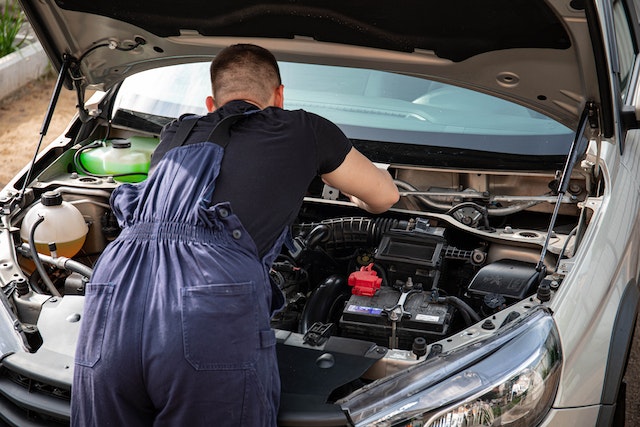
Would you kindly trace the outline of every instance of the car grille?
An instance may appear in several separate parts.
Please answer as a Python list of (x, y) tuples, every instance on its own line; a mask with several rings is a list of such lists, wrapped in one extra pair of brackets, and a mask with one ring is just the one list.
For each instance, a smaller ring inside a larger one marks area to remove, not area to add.
[(69, 425), (70, 409), (70, 390), (50, 385), (11, 371), (4, 367), (0, 369), (0, 420), (11, 426), (30, 427), (42, 427), (47, 426), (56, 427)]

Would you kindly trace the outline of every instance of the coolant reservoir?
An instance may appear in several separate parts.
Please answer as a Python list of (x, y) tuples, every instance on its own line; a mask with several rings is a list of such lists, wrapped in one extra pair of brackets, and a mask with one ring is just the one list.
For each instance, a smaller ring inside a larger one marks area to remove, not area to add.
[(50, 255), (48, 243), (55, 243), (58, 256), (72, 257), (79, 252), (83, 245), (88, 231), (88, 227), (81, 213), (75, 206), (62, 200), (61, 194), (57, 191), (48, 191), (43, 194), (40, 201), (27, 212), (22, 222), (20, 234), (22, 240), (28, 243), (31, 230), (40, 216), (45, 219), (36, 226), (34, 237), (36, 249), (39, 253)]
[(157, 139), (153, 138), (136, 137), (132, 137), (128, 139), (114, 139), (106, 142), (106, 146), (91, 149), (81, 153), (80, 158), (84, 167), (90, 173), (101, 175), (112, 175), (116, 181), (125, 182), (139, 182), (145, 179), (149, 170), (151, 155), (157, 143)]

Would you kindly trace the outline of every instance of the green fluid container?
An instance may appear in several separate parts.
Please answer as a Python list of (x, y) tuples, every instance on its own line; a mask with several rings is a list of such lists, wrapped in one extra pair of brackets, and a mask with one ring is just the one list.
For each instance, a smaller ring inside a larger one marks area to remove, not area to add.
[(149, 169), (151, 156), (158, 143), (158, 139), (151, 137), (131, 137), (127, 139), (119, 139), (107, 140), (105, 146), (93, 148), (82, 152), (79, 157), (83, 167), (91, 174), (113, 176), (115, 181), (122, 182), (140, 182), (146, 179)]

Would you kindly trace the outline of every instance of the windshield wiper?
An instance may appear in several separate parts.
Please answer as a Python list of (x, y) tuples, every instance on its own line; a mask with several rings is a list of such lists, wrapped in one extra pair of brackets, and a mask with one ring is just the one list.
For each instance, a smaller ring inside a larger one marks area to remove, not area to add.
[(160, 132), (165, 125), (171, 122), (175, 118), (154, 115), (122, 109), (118, 109), (112, 121), (112, 124), (116, 124), (154, 134), (160, 134)]

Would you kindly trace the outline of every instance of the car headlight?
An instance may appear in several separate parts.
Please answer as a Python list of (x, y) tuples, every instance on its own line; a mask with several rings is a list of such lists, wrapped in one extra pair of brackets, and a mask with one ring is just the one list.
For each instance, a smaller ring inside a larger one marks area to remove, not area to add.
[(427, 360), (406, 370), (370, 384), (338, 402), (348, 413), (356, 426), (432, 427), (495, 426), (507, 425), (514, 427), (535, 425), (543, 418), (551, 406), (557, 390), (561, 370), (562, 356), (559, 337), (554, 321), (546, 309), (539, 307), (526, 316), (511, 323), (489, 338)]

